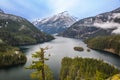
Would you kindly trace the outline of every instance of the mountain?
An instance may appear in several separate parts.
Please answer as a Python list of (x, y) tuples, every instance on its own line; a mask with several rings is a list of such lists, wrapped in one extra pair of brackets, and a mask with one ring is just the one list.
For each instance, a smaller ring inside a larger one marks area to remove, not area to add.
[(120, 8), (117, 9), (112, 11), (97, 15), (92, 17), (87, 17), (89, 18), (82, 19), (78, 21), (72, 25), (70, 26), (72, 27), (70, 27), (62, 33), (60, 35), (64, 36), (65, 37), (77, 38), (81, 39), (80, 38), (84, 39), (93, 37), (107, 35), (116, 34), (120, 33)]
[(0, 13), (4, 13), (5, 12), (1, 9), (0, 8)]
[(21, 45), (34, 44), (36, 43), (48, 41), (53, 39), (53, 37), (49, 35), (44, 33), (37, 29), (34, 25), (24, 18), (10, 14), (2, 13), (0, 13), (0, 40), (1, 40), (6, 43), (12, 45)]
[(65, 30), (75, 22), (76, 22), (76, 18), (70, 15), (69, 14), (66, 10), (65, 12), (60, 13), (56, 15), (54, 15), (51, 17), (45, 18), (41, 20), (39, 20), (33, 21), (33, 24), (38, 28), (44, 32), (51, 34), (59, 33), (64, 31)]

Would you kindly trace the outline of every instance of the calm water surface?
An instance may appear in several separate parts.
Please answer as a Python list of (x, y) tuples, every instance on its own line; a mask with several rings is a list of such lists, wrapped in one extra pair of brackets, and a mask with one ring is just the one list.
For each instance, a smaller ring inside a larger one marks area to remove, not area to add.
[[(28, 46), (23, 46), (24, 48), (28, 48), (25, 52), (26, 55), (28, 59), (26, 64), (22, 66), (15, 67), (8, 69), (4, 69), (0, 70), (0, 80), (31, 80), (30, 77), (30, 73), (33, 71), (24, 69), (25, 66), (29, 66), (30, 65), (32, 60), (34, 59), (31, 58), (31, 54), (39, 50), (40, 47), (45, 47), (47, 46), (52, 47), (51, 49), (47, 50), (46, 55), (49, 59), (50, 60), (46, 61), (46, 64), (48, 64), (52, 71), (54, 75), (55, 80), (58, 80), (58, 78), (60, 70), (61, 65), (61, 61), (63, 57), (74, 57), (79, 56), (85, 58), (85, 57), (90, 58), (101, 59), (108, 63), (109, 63), (120, 69), (120, 57), (106, 52), (101, 52), (93, 50), (92, 50), (89, 52), (85, 51), (88, 49), (86, 45), (86, 44), (79, 40), (75, 39), (60, 37), (56, 37), (56, 39), (52, 41), (43, 43), (41, 44), (34, 45)], [(73, 48), (75, 46), (82, 46), (85, 50), (82, 52), (74, 51)], [(50, 54), (51, 56), (49, 57), (48, 55)]]

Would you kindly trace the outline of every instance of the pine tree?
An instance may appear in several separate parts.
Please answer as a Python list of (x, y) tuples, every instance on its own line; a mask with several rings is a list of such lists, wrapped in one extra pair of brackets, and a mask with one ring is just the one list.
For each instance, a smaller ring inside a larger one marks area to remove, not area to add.
[[(39, 48), (41, 49), (34, 54), (32, 54), (32, 57), (39, 60), (33, 61), (32, 60), (32, 64), (28, 67), (26, 68), (28, 69), (32, 69), (37, 71), (35, 72), (34, 72), (36, 75), (41, 74), (38, 76), (40, 80), (41, 80), (40, 76), (42, 76), (42, 80), (46, 80), (45, 77), (46, 76), (45, 73), (45, 60), (47, 60), (49, 59), (44, 57), (45, 53), (45, 51), (49, 49), (50, 48), (47, 47), (43, 48)], [(38, 74), (36, 74), (37, 72)]]

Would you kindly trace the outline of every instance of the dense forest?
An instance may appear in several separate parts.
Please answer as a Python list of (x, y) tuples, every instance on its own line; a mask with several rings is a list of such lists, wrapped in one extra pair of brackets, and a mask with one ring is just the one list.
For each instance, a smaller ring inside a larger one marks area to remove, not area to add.
[(0, 68), (3, 68), (16, 65), (21, 64), (27, 63), (26, 62), (27, 58), (26, 57), (22, 52), (20, 52), (18, 48), (14, 47), (11, 46), (5, 43), (1, 40), (0, 41)]
[(106, 51), (117, 54), (118, 55), (120, 55), (120, 35), (114, 35), (110, 36), (97, 37), (90, 39), (86, 40), (86, 42), (88, 46), (89, 47), (93, 49), (96, 49)]
[(66, 58), (63, 58), (61, 63), (62, 65), (60, 75), (60, 80), (104, 80), (115, 74), (119, 73), (119, 70), (108, 64), (103, 62), (102, 60), (99, 60), (87, 58), (81, 58), (77, 57), (73, 59), (68, 57), (64, 57)]
[(26, 45), (36, 44), (39, 43), (49, 41), (53, 39), (54, 39), (54, 37), (50, 35), (46, 34), (42, 32), (38, 29), (30, 22), (26, 19), (15, 15), (9, 14), (3, 13), (5, 12), (0, 12), (0, 67), (5, 67), (21, 64), (25, 63), (27, 59), (26, 58), (25, 54), (24, 54), (17, 48), (16, 48), (17, 46)]
[(34, 26), (29, 22), (25, 20), (18, 21), (8, 20), (10, 19), (6, 20), (2, 19), (0, 21), (0, 26), (2, 26), (2, 28), (0, 28), (0, 39), (1, 39), (7, 43), (8, 44), (16, 46), (17, 45), (23, 45), (32, 44), (48, 41), (54, 39), (53, 37), (47, 34), (43, 33)]

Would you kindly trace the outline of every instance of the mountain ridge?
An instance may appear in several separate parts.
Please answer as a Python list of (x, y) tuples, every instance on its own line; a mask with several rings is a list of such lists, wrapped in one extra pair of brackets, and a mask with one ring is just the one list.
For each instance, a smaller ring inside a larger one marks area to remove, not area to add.
[(76, 22), (72, 25), (66, 30), (62, 33), (60, 35), (64, 36), (64, 37), (79, 38), (79, 39), (84, 38), (84, 39), (93, 37), (98, 36), (110, 35), (113, 34), (120, 33), (120, 8), (118, 8), (112, 11), (96, 15), (96, 16), (85, 18), (80, 20)]
[(26, 19), (19, 16), (14, 15), (12, 14), (0, 13), (0, 39), (1, 39), (7, 43), (7, 44), (14, 45), (23, 45), (34, 44), (36, 43), (48, 41), (53, 39), (53, 37), (49, 35), (44, 33), (39, 30), (31, 23)]
[(0, 13), (4, 13), (5, 12), (1, 9), (0, 8)]
[(33, 23), (36, 27), (40, 29), (44, 32), (51, 34), (59, 33), (62, 32), (71, 25), (75, 22), (76, 22), (76, 21), (75, 17), (71, 16), (67, 11), (63, 11), (65, 12), (62, 12), (58, 14), (54, 15), (50, 17), (45, 18), (40, 20), (33, 21)]

